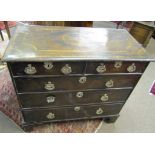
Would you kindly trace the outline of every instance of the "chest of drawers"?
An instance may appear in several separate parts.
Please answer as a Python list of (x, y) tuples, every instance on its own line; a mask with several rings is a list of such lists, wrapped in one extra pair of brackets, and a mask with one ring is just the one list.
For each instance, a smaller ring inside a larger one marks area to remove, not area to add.
[(154, 61), (154, 57), (145, 52), (144, 48), (139, 44), (124, 30), (107, 29), (97, 28), (84, 28), (37, 26), (19, 26), (16, 30), (15, 34), (12, 38), (2, 60), (7, 62), (8, 66), (20, 105), (24, 120), (23, 126), (26, 126), (51, 122), (72, 120), (102, 118), (107, 122), (115, 122), (119, 115), (119, 113), (147, 66), (150, 61)]

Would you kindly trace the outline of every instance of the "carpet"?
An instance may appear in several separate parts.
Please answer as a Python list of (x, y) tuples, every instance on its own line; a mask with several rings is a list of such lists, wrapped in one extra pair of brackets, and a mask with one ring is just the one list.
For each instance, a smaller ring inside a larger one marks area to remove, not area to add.
[[(16, 95), (11, 79), (8, 69), (6, 67), (0, 71), (0, 110), (4, 113), (16, 123), (20, 126), (22, 125), (23, 119), (22, 115), (19, 109), (18, 101)], [(102, 119), (95, 119), (93, 120), (86, 120), (74, 121), (54, 123), (47, 124), (34, 127), (33, 126), (32, 130), (28, 132), (36, 133), (88, 133), (97, 132), (97, 131), (100, 127), (102, 123)]]

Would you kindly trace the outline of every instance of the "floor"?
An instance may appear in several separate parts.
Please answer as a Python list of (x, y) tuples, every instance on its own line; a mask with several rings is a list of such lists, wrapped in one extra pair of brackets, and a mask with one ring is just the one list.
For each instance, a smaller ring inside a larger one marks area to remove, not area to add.
[(155, 69), (153, 71), (153, 67), (154, 69), (155, 67), (155, 63), (150, 63), (144, 74), (138, 83), (136, 87), (130, 96), (123, 108), (121, 112), (120, 111), (120, 116), (117, 121), (113, 124), (105, 124), (104, 121), (101, 127), (101, 128), (97, 131), (101, 133), (104, 132), (120, 132), (118, 133), (125, 132), (134, 132), (138, 133), (149, 132), (155, 132), (155, 96), (150, 95), (149, 92), (150, 87), (155, 79)]
[[(155, 132), (155, 121), (154, 123), (155, 117), (155, 96), (150, 96), (149, 91), (151, 85), (155, 79), (155, 63), (151, 62), (153, 63), (150, 63), (142, 77), (138, 83), (136, 87), (127, 101), (125, 105), (120, 113), (120, 116), (116, 122), (112, 124), (105, 124), (104, 121), (98, 131), (100, 133), (110, 132), (111, 133), (116, 133), (137, 132)], [(6, 116), (2, 113), (0, 111), (0, 132), (23, 132), (17, 125)], [(116, 27), (116, 25), (110, 22), (94, 22), (94, 27), (117, 28)], [(155, 40), (151, 39), (146, 49), (150, 54), (155, 52), (154, 50), (155, 48)], [(11, 33), (13, 33), (15, 29), (11, 29)]]

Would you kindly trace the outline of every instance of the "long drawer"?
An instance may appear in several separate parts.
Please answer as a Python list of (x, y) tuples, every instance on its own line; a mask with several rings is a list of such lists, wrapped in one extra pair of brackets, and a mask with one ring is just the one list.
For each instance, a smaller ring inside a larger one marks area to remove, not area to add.
[(140, 75), (131, 75), (133, 74), (128, 75), (124, 74), (126, 75), (93, 75), (84, 77), (78, 76), (71, 76), (47, 77), (37, 77), (31, 78), (23, 77), (15, 78), (15, 81), (18, 92), (43, 92), (67, 90), (79, 90), (96, 89), (113, 88), (130, 87), (134, 87), (140, 77)]
[(35, 107), (56, 106), (67, 106), (65, 105), (71, 106), (79, 104), (93, 103), (97, 103), (101, 102), (101, 105), (105, 103), (109, 103), (110, 104), (114, 102), (125, 102), (125, 101), (130, 94), (132, 90), (133, 89), (112, 89), (110, 90), (100, 90), (90, 91), (86, 91), (78, 92), (80, 91), (68, 92), (61, 92), (43, 93), (25, 94), (19, 94), (19, 95), (21, 102), (23, 108)]
[(23, 112), (24, 119), (26, 123), (39, 122), (43, 122), (50, 121), (50, 122), (58, 120), (76, 119), (82, 118), (101, 117), (106, 116), (115, 115), (119, 113), (123, 105), (122, 103), (118, 103), (116, 104), (109, 104), (100, 106), (100, 105), (82, 106), (67, 107), (59, 108), (40, 109), (30, 110), (25, 110), (21, 111)]

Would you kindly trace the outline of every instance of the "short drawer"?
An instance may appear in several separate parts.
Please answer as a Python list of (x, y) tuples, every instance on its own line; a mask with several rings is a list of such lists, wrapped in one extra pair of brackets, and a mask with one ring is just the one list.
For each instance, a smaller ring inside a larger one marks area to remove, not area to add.
[(93, 76), (88, 76), (84, 77), (84, 81), (83, 79), (81, 83), (81, 78), (83, 78), (83, 77), (79, 76), (73, 76), (65, 77), (67, 76), (61, 77), (52, 77), (40, 78), (42, 77), (36, 78), (27, 78), (25, 77), (15, 78), (15, 80), (18, 92), (45, 92), (54, 91), (73, 90), (80, 90), (95, 89), (114, 88), (130, 87), (134, 87), (140, 77), (140, 75), (91, 75)]
[(12, 62), (14, 63), (10, 63), (11, 71), (12, 69), (13, 76), (31, 75), (60, 75), (75, 74), (79, 74), (83, 73), (83, 72), (85, 68), (85, 62)]
[(101, 105), (105, 103), (109, 103), (110, 104), (114, 102), (125, 102), (127, 98), (130, 94), (132, 90), (133, 89), (113, 89), (109, 90), (102, 90), (90, 91), (86, 91), (62, 92), (44, 93), (26, 94), (19, 94), (21, 102), (23, 108), (35, 107), (56, 106), (67, 106), (65, 105), (74, 106), (80, 104), (97, 103), (101, 102)]
[(146, 68), (148, 63), (146, 62), (125, 62), (115, 61), (117, 62), (112, 61), (108, 62), (104, 62), (100, 61), (101, 62), (87, 62), (87, 68), (86, 73), (89, 74), (96, 74), (113, 73), (140, 73), (144, 72), (145, 68)]
[(49, 122), (56, 121), (72, 119), (88, 118), (95, 117), (100, 117), (112, 115), (115, 115), (119, 113), (123, 105), (122, 103), (116, 103), (118, 104), (109, 105), (105, 105), (99, 106), (101, 105), (82, 106), (67, 107), (59, 108), (42, 109), (28, 110), (23, 110), (22, 112), (26, 123), (38, 122), (42, 122), (51, 121)]

